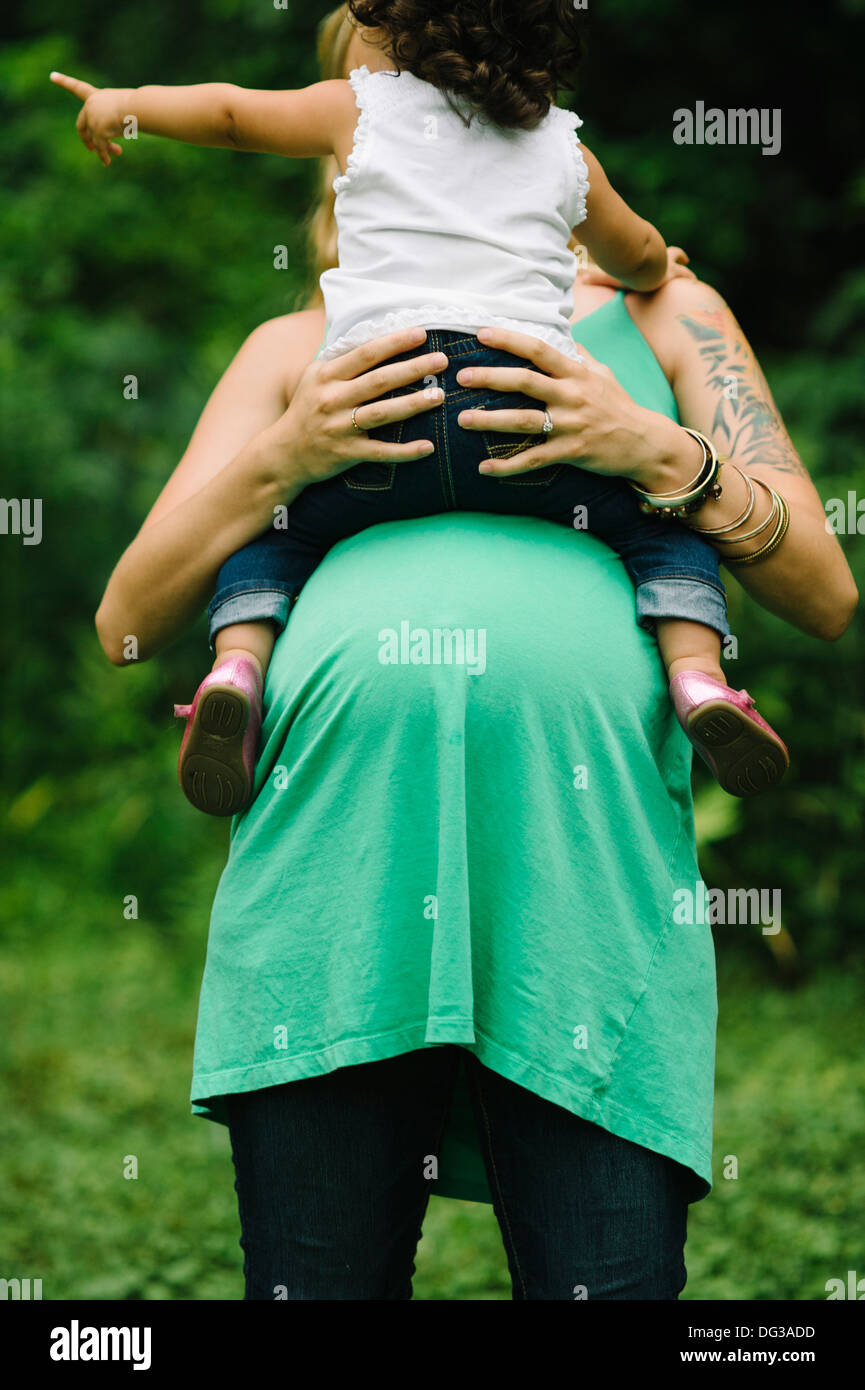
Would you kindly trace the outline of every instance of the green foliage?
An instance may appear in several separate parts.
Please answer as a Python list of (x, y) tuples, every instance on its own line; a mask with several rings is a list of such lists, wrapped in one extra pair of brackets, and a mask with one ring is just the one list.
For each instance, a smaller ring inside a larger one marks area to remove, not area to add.
[[(3, 1274), (42, 1279), (44, 1299), (240, 1299), (243, 1267), (227, 1130), (220, 1125), (186, 1118), (196, 998), (206, 927), (200, 908), (211, 885), (199, 884), (199, 897), (178, 909), (179, 930), (169, 943), (151, 921), (124, 921), (117, 903), (85, 886), (78, 897), (46, 889), (1, 953), (0, 1010), (15, 1034), (14, 1053), (5, 1028), (0, 1041), (0, 1110), (4, 1117), (4, 1178), (0, 1186)], [(686, 1299), (823, 1299), (827, 1280), (860, 1268), (865, 1231), (865, 1175), (861, 1161), (865, 1088), (862, 976), (833, 970), (795, 992), (776, 989), (767, 970), (722, 961), (713, 1195), (690, 1208)], [(428, 1205), (413, 1288), (417, 1299), (509, 1300), (511, 1291), (504, 1250), (492, 1207), (437, 1198)], [(738, 1160), (738, 1177), (723, 1176), (731, 1154)], [(125, 1178), (130, 1155), (138, 1161), (138, 1178)]]
[[(261, 321), (293, 309), (304, 289), (303, 226), (315, 183), (313, 166), (141, 140), (106, 171), (74, 136), (76, 101), (47, 82), (52, 67), (107, 85), (223, 79), (257, 87), (299, 86), (315, 79), (314, 32), (327, 6), (224, 0), (107, 11), (92, 0), (7, 9), (0, 72), (4, 205), (0, 233), (0, 435), (3, 496), (44, 498), (42, 545), (0, 537), (6, 641), (0, 770), (2, 975), (16, 1048), (4, 1061), (9, 1177), (0, 1185), (10, 1226), (5, 1256), (50, 1282), (46, 1297), (236, 1298), (240, 1266), (224, 1130), (185, 1123), (196, 996), (211, 898), (225, 853), (226, 829), (195, 815), (176, 789), (173, 700), (187, 700), (207, 659), (203, 623), (156, 662), (119, 673), (104, 662), (91, 621), (110, 570), (181, 454), (205, 399), (244, 337)], [(607, 0), (592, 9), (591, 43), (574, 102), (587, 122), (582, 133), (625, 196), (691, 254), (695, 270), (725, 294), (761, 355), (778, 402), (825, 501), (862, 487), (865, 273), (853, 271), (862, 237), (865, 183), (857, 105), (864, 6), (856, 0), (798, 7), (740, 4), (700, 12), (671, 0)], [(862, 871), (862, 617), (837, 646), (807, 639), (761, 610), (730, 582), (731, 612), (741, 651), (730, 681), (749, 688), (790, 745), (794, 762), (783, 792), (744, 805), (720, 798), (700, 768), (696, 771), (703, 872), (709, 884), (782, 888), (785, 951), (770, 937), (719, 927), (722, 1006), (717, 1152), (741, 1155), (743, 1177), (694, 1210), (688, 1297), (820, 1298), (824, 1279), (855, 1266), (862, 1119), (853, 967), (862, 957), (865, 887)], [(434, 1202), (419, 1259), (418, 1297), (509, 1297), (509, 1282), (489, 1209)], [(784, 108), (784, 150), (772, 159), (753, 149), (674, 147), (673, 110), (695, 103)], [(861, 536), (842, 538), (861, 590), (865, 585)], [(124, 1183), (119, 1172), (124, 1154), (139, 1154), (143, 1178)], [(795, 972), (818, 976), (792, 994), (777, 983)], [(292, 270), (274, 270), (274, 246), (287, 245)], [(139, 920), (123, 919), (123, 898), (139, 897)], [(139, 378), (139, 399), (123, 399), (126, 376)]]
[[(71, 17), (65, 7), (45, 5), (0, 54), (5, 180), (13, 189), (0, 232), (0, 384), (4, 496), (44, 497), (43, 542), (30, 548), (4, 537), (3, 596), (15, 662), (6, 692), (16, 736), (6, 739), (0, 780), (12, 810), (9, 835), (16, 857), (54, 858), (57, 870), (119, 888), (160, 864), (152, 906), (168, 929), (167, 905), (191, 858), (180, 846), (218, 862), (217, 836), (190, 822), (167, 776), (175, 743), (169, 701), (189, 697), (205, 655), (202, 625), (151, 667), (119, 673), (104, 666), (90, 620), (114, 562), (181, 453), (208, 392), (246, 333), (262, 320), (292, 308), (303, 288), (302, 225), (312, 194), (312, 165), (186, 147), (143, 137), (106, 171), (74, 137), (75, 100), (46, 81), (53, 66), (102, 82), (183, 81), (220, 77), (256, 85), (299, 84), (314, 77), (313, 36), (322, 8), (281, 10), (226, 0), (218, 6), (156, 7), (135, 16), (135, 44), (129, 44), (128, 17), (107, 16), (88, 0)], [(818, 185), (808, 142), (792, 145), (801, 115), (794, 106), (783, 154), (770, 160), (746, 148), (689, 149), (671, 144), (671, 111), (697, 93), (718, 101), (770, 101), (760, 67), (768, 45), (781, 42), (764, 16), (741, 20), (690, 29), (695, 71), (675, 76), (663, 56), (681, 45), (677, 6), (651, 4), (636, 24), (631, 0), (609, 0), (595, 18), (578, 97), (587, 130), (623, 191), (691, 251), (697, 269), (726, 293), (757, 341), (765, 330), (767, 371), (800, 450), (825, 498), (845, 495), (863, 475), (861, 368), (865, 359), (865, 278), (837, 262), (863, 204), (861, 170), (846, 167), (847, 216), (823, 193), (827, 180), (840, 177), (836, 147), (822, 160)], [(787, 925), (806, 960), (843, 956), (862, 937), (865, 885), (856, 872), (863, 781), (861, 619), (837, 647), (803, 637), (739, 596), (731, 579), (732, 612), (742, 651), (731, 680), (752, 689), (790, 743), (795, 763), (783, 793), (729, 813), (726, 833), (706, 844), (705, 875), (717, 884), (770, 884), (783, 888)], [(21, 832), (15, 807), (39, 785), (38, 812)], [(729, 45), (740, 55), (729, 90), (721, 86)], [(843, 538), (859, 578), (863, 575), (861, 539)], [(292, 271), (273, 269), (273, 247), (287, 244)], [(131, 373), (139, 380), (139, 399), (124, 400), (123, 381)], [(801, 30), (783, 40), (797, 51), (809, 37)], [(834, 104), (842, 132), (847, 107)], [(845, 45), (836, 26), (837, 62)]]

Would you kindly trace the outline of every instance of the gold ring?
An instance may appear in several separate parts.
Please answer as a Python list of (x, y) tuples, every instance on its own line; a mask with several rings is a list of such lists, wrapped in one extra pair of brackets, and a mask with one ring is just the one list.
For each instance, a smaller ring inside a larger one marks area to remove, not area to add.
[(356, 406), (352, 412), (352, 424), (356, 433), (363, 434), (364, 432), (358, 424), (356, 418), (357, 412), (361, 406)]

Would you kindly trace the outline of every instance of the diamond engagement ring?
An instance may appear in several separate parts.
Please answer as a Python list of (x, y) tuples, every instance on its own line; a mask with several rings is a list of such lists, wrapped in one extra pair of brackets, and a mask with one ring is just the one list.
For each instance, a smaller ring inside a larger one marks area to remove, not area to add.
[(360, 406), (356, 406), (352, 412), (352, 424), (355, 431), (359, 434), (363, 434), (364, 432), (357, 422), (356, 416)]
[(543, 431), (546, 435), (552, 433), (555, 427), (552, 417), (548, 409), (544, 413), (545, 417), (543, 427)]

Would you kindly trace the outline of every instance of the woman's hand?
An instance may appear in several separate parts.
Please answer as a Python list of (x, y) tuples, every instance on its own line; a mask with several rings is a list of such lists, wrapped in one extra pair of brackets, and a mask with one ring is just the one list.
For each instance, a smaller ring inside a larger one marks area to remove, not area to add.
[[(216, 387), (180, 463), (112, 573), (95, 620), (105, 654), (117, 665), (127, 665), (126, 635), (137, 635), (137, 660), (146, 660), (179, 636), (203, 609), (225, 559), (273, 525), (276, 508), (286, 505), (308, 485), (334, 475), (358, 461), (377, 458), (409, 459), (423, 455), (423, 445), (386, 446), (355, 433), (350, 416), (357, 403), (359, 423), (371, 425), (418, 414), (436, 404), (421, 390), (374, 407), (362, 404), (384, 389), (396, 389), (428, 376), (430, 390), (445, 359), (439, 354), (429, 354), (383, 368), (376, 365), (387, 357), (417, 349), (427, 339), (423, 329), (403, 331), (328, 364), (313, 358), (325, 328), (324, 315), (316, 310), (283, 316), (262, 326), (250, 335)], [(352, 381), (351, 371), (363, 373)]]
[(50, 80), (76, 96), (83, 104), (75, 125), (80, 137), (87, 149), (96, 152), (106, 167), (111, 164), (111, 155), (122, 156), (123, 150), (115, 141), (123, 134), (123, 123), (129, 108), (130, 89), (100, 89), (79, 79), (56, 72), (51, 72)]
[[(388, 462), (417, 460), (434, 452), (434, 443), (426, 439), (404, 444), (389, 444), (369, 438), (367, 431), (413, 417), (441, 405), (443, 394), (434, 377), (448, 365), (445, 353), (432, 353), (382, 367), (379, 363), (424, 344), (428, 335), (423, 328), (405, 330), (368, 343), (332, 361), (314, 360), (304, 372), (286, 412), (269, 430), (269, 442), (287, 483), (296, 488), (326, 480), (361, 461)], [(377, 399), (385, 393), (424, 379), (428, 379), (423, 390), (387, 400)]]
[(536, 435), (544, 430), (546, 406), (554, 427), (544, 443), (508, 459), (490, 459), (481, 465), (480, 472), (501, 476), (518, 474), (563, 461), (599, 474), (626, 477), (650, 491), (665, 491), (668, 478), (689, 477), (699, 469), (700, 446), (668, 417), (636, 405), (612, 372), (578, 344), (579, 359), (571, 359), (536, 338), (499, 328), (484, 328), (477, 334), (484, 346), (500, 349), (530, 360), (541, 370), (514, 368), (468, 368), (458, 374), (460, 384), (499, 393), (516, 392), (527, 394), (541, 402), (538, 410), (490, 411), (463, 411), (458, 418), (461, 426), (469, 430)]

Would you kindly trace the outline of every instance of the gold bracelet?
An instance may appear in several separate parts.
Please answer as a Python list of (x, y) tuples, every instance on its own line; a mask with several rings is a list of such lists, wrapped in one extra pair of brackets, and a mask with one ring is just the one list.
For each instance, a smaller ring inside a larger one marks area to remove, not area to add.
[(779, 497), (769, 485), (755, 477), (753, 481), (769, 492), (773, 500), (772, 508), (764, 521), (752, 530), (738, 537), (728, 537), (723, 540), (719, 539), (717, 543), (726, 545), (737, 544), (752, 539), (759, 535), (775, 522), (779, 511)]
[(756, 551), (741, 558), (727, 558), (724, 563), (728, 566), (746, 566), (765, 559), (776, 550), (783, 540), (789, 528), (790, 516), (789, 506), (785, 498), (771, 490), (780, 514), (778, 524), (771, 539)]
[(720, 460), (713, 442), (704, 435), (688, 427), (680, 426), (683, 430), (694, 438), (703, 448), (703, 463), (699, 473), (685, 488), (671, 493), (649, 493), (628, 479), (629, 485), (638, 494), (640, 510), (646, 514), (652, 514), (666, 520), (676, 517), (684, 517), (700, 509), (709, 497), (716, 499), (722, 495), (722, 487), (718, 479), (724, 461)]
[(734, 521), (726, 526), (718, 528), (707, 528), (691, 525), (691, 529), (697, 534), (712, 537), (719, 537), (736, 529), (747, 521), (753, 513), (756, 503), (756, 494), (750, 477), (742, 472), (736, 464), (729, 465), (744, 479), (749, 491), (749, 501), (744, 512)]

